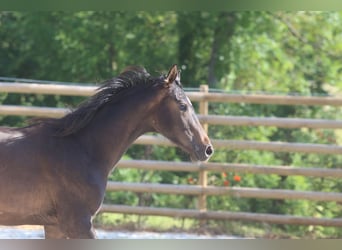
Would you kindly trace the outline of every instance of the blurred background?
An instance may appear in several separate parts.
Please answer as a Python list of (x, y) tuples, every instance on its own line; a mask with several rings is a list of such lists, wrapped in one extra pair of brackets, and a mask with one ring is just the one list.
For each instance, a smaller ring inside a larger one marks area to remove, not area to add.
[[(40, 80), (48, 85), (50, 81), (68, 84), (95, 85), (118, 74), (128, 65), (142, 65), (153, 75), (165, 74), (171, 65), (176, 64), (182, 69), (182, 84), (188, 91), (197, 91), (200, 85), (207, 84), (210, 92), (234, 94), (266, 94), (290, 96), (342, 97), (342, 12), (259, 12), (255, 11), (235, 12), (224, 11), (220, 12), (190, 11), (178, 12), (136, 12), (120, 11), (97, 12), (0, 12), (0, 80), (15, 82), (18, 78)], [(230, 234), (263, 237), (281, 237), (336, 238), (342, 236), (342, 228), (306, 225), (292, 225), (222, 220), (207, 221), (204, 226), (203, 222), (192, 219), (181, 219), (101, 213), (95, 220), (98, 226), (110, 228), (121, 227), (132, 229), (152, 228), (156, 230), (169, 230), (173, 228), (192, 231), (196, 229), (213, 233)], [(342, 218), (341, 201), (317, 201), (297, 199), (274, 199), (241, 198), (233, 196), (207, 197), (207, 210), (265, 213), (324, 218)], [(255, 175), (247, 172), (218, 171), (208, 173), (208, 185), (223, 187), (236, 187), (278, 189), (342, 193), (342, 180), (329, 177), (314, 177), (271, 174)], [(296, 128), (292, 129), (273, 126), (233, 126), (211, 125), (208, 129), (209, 136), (214, 139), (251, 140), (264, 142), (279, 141), (336, 145), (342, 146), (342, 129)], [(236, 150), (218, 149), (210, 162), (219, 163), (239, 163), (270, 166), (319, 167), (330, 169), (342, 169), (342, 154), (323, 154), (292, 152), (274, 152), (254, 150)], [(209, 103), (208, 110), (213, 115), (318, 119), (342, 120), (341, 106), (304, 106), (248, 104), (242, 103)], [(139, 193), (118, 191), (106, 193), (105, 203), (139, 206), (196, 209), (198, 196)], [(127, 168), (118, 168), (110, 175), (110, 180), (126, 182), (195, 185), (200, 181), (197, 173), (177, 171), (155, 171)], [(85, 97), (5, 93), (0, 93), (0, 105), (15, 105), (59, 107), (75, 107)], [(189, 161), (189, 157), (180, 150), (174, 147), (133, 145), (124, 156), (125, 160), (134, 159), (173, 161)], [(27, 124), (27, 117), (1, 115), (0, 124), (8, 126), (22, 126)], [(194, 103), (197, 110), (199, 103)]]

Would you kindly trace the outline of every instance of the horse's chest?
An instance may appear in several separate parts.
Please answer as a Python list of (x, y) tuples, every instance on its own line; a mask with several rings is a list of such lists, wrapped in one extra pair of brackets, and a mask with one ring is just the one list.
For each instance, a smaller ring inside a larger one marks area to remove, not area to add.
[(94, 214), (99, 208), (103, 200), (105, 192), (106, 185), (106, 181), (101, 178), (95, 173), (80, 176), (74, 177), (70, 179), (69, 178), (64, 180), (64, 185), (60, 185), (58, 196), (60, 196), (55, 198), (60, 204), (62, 206), (67, 206), (71, 203), (73, 207), (76, 207), (89, 210), (91, 214)]

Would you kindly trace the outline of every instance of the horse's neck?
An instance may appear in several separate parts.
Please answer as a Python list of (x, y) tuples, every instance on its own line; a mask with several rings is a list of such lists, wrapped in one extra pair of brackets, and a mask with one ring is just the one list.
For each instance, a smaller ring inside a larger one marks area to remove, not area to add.
[(88, 152), (97, 162), (101, 162), (101, 168), (104, 168), (107, 174), (111, 172), (112, 169), (132, 143), (141, 135), (152, 130), (149, 120), (149, 113), (152, 107), (147, 103), (144, 105), (136, 105), (138, 104), (130, 101), (125, 104), (110, 104), (102, 109), (94, 118), (92, 122), (83, 131), (80, 138)]

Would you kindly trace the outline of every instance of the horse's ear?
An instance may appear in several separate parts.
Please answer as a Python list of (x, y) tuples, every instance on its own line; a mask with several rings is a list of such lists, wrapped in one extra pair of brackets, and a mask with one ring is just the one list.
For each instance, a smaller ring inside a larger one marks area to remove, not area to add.
[(181, 81), (180, 80), (180, 73), (177, 68), (177, 65), (176, 64), (172, 66), (169, 71), (165, 79), (165, 83), (168, 85), (172, 84), (175, 80)]

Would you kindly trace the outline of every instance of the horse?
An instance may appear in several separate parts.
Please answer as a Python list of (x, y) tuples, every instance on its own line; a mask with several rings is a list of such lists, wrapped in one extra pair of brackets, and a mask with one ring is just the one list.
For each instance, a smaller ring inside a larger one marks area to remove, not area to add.
[(92, 220), (100, 208), (104, 198), (108, 176), (114, 169), (116, 164), (132, 143), (140, 136), (148, 132), (160, 133), (170, 140), (190, 155), (193, 161), (207, 161), (214, 151), (211, 142), (196, 116), (193, 106), (183, 90), (177, 65), (173, 65), (166, 75), (152, 76), (141, 66), (130, 66), (117, 76), (104, 82), (99, 86), (94, 94), (61, 118), (37, 118), (27, 126), (19, 128), (0, 127), (0, 224), (9, 226), (14, 225), (43, 225), (46, 239), (72, 239), (95, 238)]

